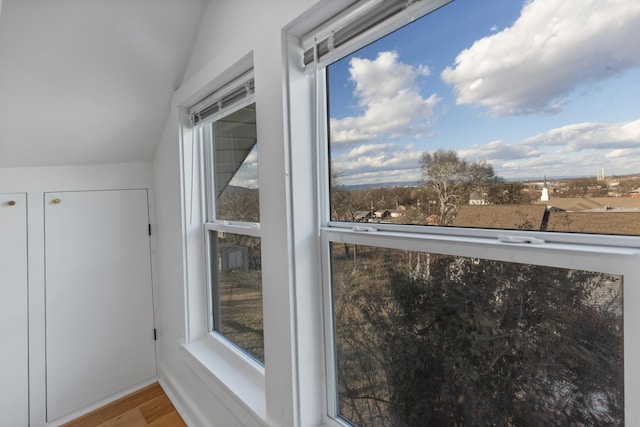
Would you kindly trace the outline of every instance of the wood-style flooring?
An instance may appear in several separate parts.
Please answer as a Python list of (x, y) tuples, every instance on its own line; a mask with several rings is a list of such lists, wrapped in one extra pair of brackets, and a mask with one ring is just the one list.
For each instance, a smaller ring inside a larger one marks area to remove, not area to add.
[(155, 383), (144, 388), (61, 426), (62, 427), (143, 427), (149, 426), (158, 427), (187, 427), (158, 383)]

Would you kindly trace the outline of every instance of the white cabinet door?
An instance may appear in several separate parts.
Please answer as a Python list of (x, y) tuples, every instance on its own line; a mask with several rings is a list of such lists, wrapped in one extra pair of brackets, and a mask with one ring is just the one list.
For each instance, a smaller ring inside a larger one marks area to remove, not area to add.
[(46, 364), (47, 420), (51, 421), (154, 377), (156, 373), (150, 254), (148, 227), (148, 207), (146, 190), (105, 191), (45, 193), (44, 198), (45, 212)]
[(27, 270), (27, 215), (25, 194), (0, 194), (0, 342), (0, 412), (0, 426), (28, 426), (28, 295)]

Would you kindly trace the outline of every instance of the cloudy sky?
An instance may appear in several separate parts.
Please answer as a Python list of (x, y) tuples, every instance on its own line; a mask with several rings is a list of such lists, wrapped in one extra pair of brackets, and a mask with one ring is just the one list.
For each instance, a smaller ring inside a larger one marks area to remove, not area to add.
[(251, 189), (255, 189), (259, 188), (258, 183), (258, 148), (256, 144), (252, 149), (245, 159), (243, 163), (229, 182), (228, 185), (234, 187), (242, 187)]
[(343, 185), (415, 181), (421, 178), (419, 160), (421, 153), (442, 148), (455, 150), (463, 158), (490, 162), (499, 175), (508, 179), (571, 176), (596, 176), (601, 167), (608, 175), (640, 173), (640, 6), (640, 0), (485, 0), (455, 0), (448, 5), (328, 67), (331, 161), (342, 173)]

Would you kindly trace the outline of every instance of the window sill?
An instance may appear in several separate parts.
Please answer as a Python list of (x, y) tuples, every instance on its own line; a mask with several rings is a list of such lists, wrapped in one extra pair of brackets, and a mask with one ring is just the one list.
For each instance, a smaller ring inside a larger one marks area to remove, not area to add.
[[(182, 349), (189, 357), (188, 364), (209, 389), (225, 402), (231, 400), (248, 410), (255, 420), (266, 427), (266, 418), (265, 379), (264, 368), (224, 339), (213, 333), (195, 341), (182, 344)], [(221, 390), (227, 392), (225, 396), (220, 395)]]

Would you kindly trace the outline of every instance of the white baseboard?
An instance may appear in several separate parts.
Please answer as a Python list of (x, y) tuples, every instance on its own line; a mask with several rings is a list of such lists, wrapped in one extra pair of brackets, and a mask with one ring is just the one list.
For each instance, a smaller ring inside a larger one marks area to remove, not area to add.
[(126, 389), (102, 399), (92, 404), (61, 417), (47, 422), (44, 426), (49, 427), (56, 427), (79, 418), (116, 401), (126, 396), (142, 389), (158, 381), (158, 378), (154, 376), (151, 378)]
[(181, 417), (188, 427), (208, 427), (212, 425), (201, 412), (190, 400), (187, 395), (171, 373), (167, 370), (163, 364), (159, 362), (158, 367), (158, 381), (164, 391), (167, 395)]

